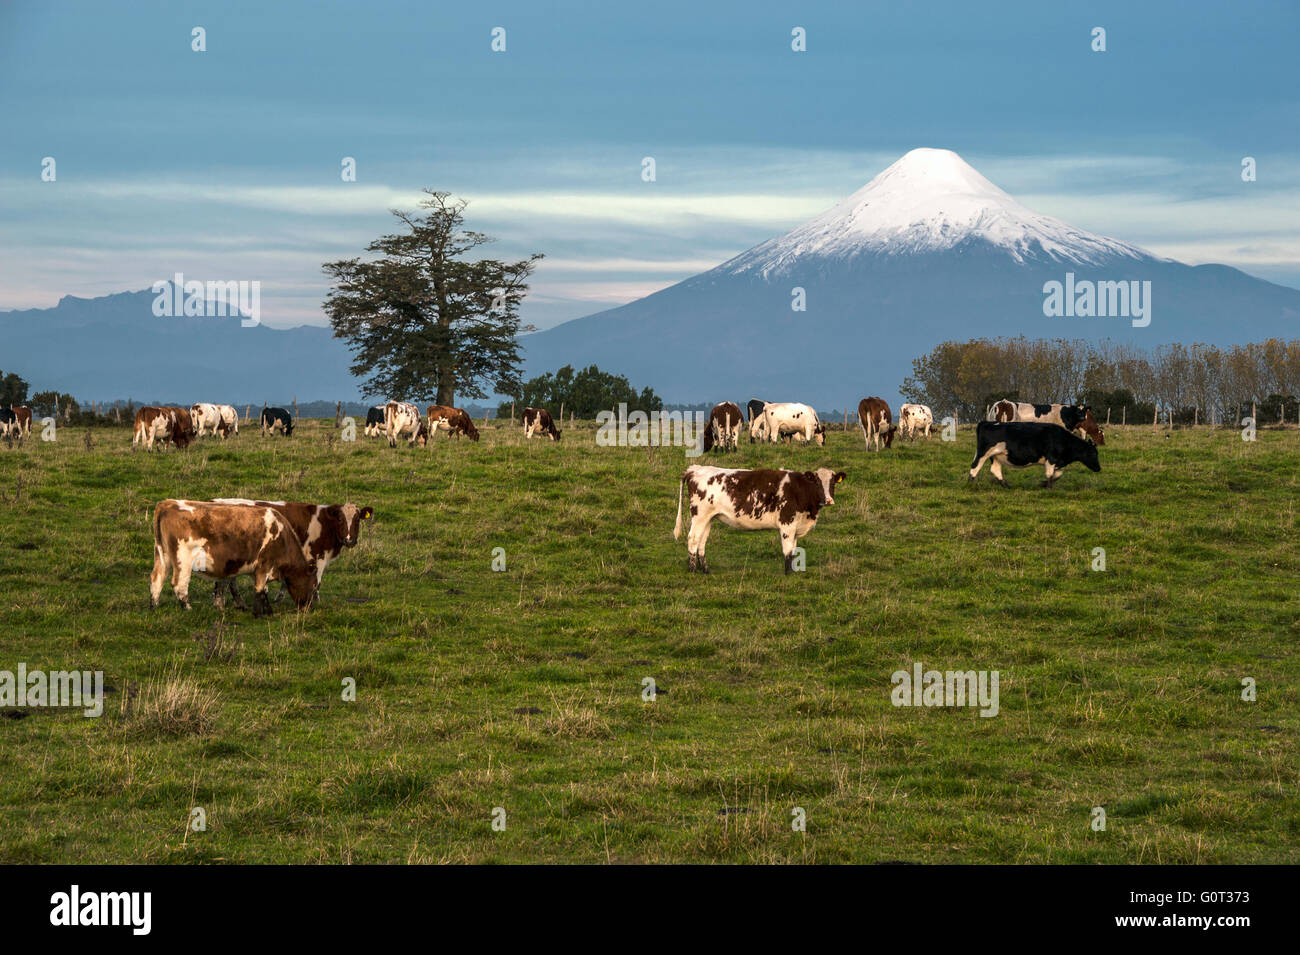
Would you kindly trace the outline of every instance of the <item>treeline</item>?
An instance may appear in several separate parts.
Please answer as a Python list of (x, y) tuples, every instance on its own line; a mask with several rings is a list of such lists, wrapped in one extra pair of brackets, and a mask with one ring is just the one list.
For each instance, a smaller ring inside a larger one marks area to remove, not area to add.
[[(648, 386), (638, 393), (625, 376), (602, 372), (595, 364), (575, 372), (571, 365), (566, 365), (553, 374), (547, 373), (524, 382), (512, 395), (517, 415), (526, 407), (541, 407), (558, 416), (562, 404), (566, 416), (573, 414), (582, 419), (593, 419), (601, 410), (615, 410), (620, 403), (626, 403), (629, 410), (658, 411), (663, 409), (663, 401)], [(496, 418), (509, 418), (512, 409), (511, 402), (503, 402), (498, 408)]]
[(1300, 411), (1300, 341), (1271, 338), (1257, 343), (1229, 346), (1169, 344), (1144, 349), (1128, 344), (1061, 339), (1043, 340), (1020, 338), (944, 342), (913, 362), (913, 373), (903, 382), (899, 392), (908, 400), (930, 405), (935, 411), (954, 412), (966, 420), (983, 417), (988, 406), (1000, 398), (1041, 403), (1074, 402), (1091, 405), (1097, 418), (1133, 422), (1173, 419), (1175, 423), (1234, 423), (1255, 408), (1260, 422), (1296, 421)]

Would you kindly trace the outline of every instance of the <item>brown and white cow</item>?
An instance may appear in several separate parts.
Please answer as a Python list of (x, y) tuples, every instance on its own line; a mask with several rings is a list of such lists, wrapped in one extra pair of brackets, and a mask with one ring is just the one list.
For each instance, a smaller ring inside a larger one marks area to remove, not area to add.
[(465, 410), (448, 406), (430, 405), (427, 409), (427, 422), (430, 435), (436, 430), (447, 432), (449, 436), (457, 436), (465, 435), (474, 441), (480, 440), (480, 435), (470, 416)]
[(933, 414), (930, 408), (926, 405), (911, 403), (906, 403), (900, 406), (899, 423), (899, 429), (904, 437), (914, 441), (917, 434), (922, 434), (928, 439), (931, 435), (931, 430), (933, 422)]
[(1016, 403), (1006, 399), (1001, 399), (990, 406), (986, 413), (986, 421), (1001, 423), (1016, 421)]
[(385, 430), (390, 447), (396, 448), (398, 439), (409, 431), (408, 446), (414, 446), (418, 443), (422, 448), (427, 444), (428, 432), (422, 427), (423, 420), (416, 406), (408, 402), (389, 401), (385, 406)]
[(712, 408), (708, 425), (703, 434), (702, 451), (707, 452), (717, 447), (724, 451), (738, 450), (738, 436), (743, 420), (739, 406), (733, 402), (721, 402)]
[[(374, 509), (368, 506), (360, 507), (352, 503), (327, 505), (304, 502), (260, 501), (238, 498), (220, 498), (211, 502), (217, 504), (274, 509), (292, 528), (302, 546), (303, 557), (314, 562), (318, 587), (329, 564), (340, 556), (344, 549), (354, 547), (358, 542), (362, 522), (373, 518)], [(233, 579), (228, 582), (229, 590), (237, 606), (243, 606)], [(218, 582), (213, 596), (219, 594), (223, 582)]]
[(32, 413), (30, 406), (23, 406), (17, 406), (12, 408), (15, 415), (15, 424), (21, 436), (29, 436), (31, 431)]
[(531, 439), (535, 433), (543, 433), (548, 435), (552, 441), (561, 441), (561, 432), (557, 430), (550, 414), (546, 409), (528, 407), (523, 410), (522, 425), (527, 439)]
[(137, 411), (134, 422), (132, 449), (142, 442), (152, 452), (155, 440), (164, 444), (170, 441), (179, 449), (187, 447), (195, 433), (191, 418), (188, 410), (172, 406), (144, 406)]
[(305, 557), (299, 539), (287, 521), (273, 508), (221, 504), (172, 499), (159, 502), (153, 516), (154, 564), (150, 577), (150, 604), (156, 609), (168, 573), (175, 596), (185, 609), (190, 609), (189, 584), (192, 573), (221, 582), (245, 574), (253, 576), (255, 589), (254, 614), (260, 616), (273, 612), (266, 589), (271, 578), (283, 580), (299, 609), (305, 609), (314, 597), (318, 583), (315, 562)]
[(786, 574), (792, 570), (793, 553), (798, 541), (814, 527), (821, 508), (834, 503), (832, 491), (847, 475), (827, 468), (802, 472), (769, 469), (747, 470), (694, 465), (686, 469), (681, 479), (674, 539), (680, 539), (682, 524), (682, 501), (684, 493), (689, 491), (688, 570), (708, 573), (705, 551), (711, 522), (716, 517), (729, 527), (746, 530), (769, 528), (779, 530)]
[(866, 397), (860, 401), (858, 412), (860, 424), (864, 432), (865, 449), (870, 451), (873, 438), (879, 452), (882, 441), (886, 449), (890, 448), (897, 427), (892, 424), (892, 416), (889, 404), (877, 397)]

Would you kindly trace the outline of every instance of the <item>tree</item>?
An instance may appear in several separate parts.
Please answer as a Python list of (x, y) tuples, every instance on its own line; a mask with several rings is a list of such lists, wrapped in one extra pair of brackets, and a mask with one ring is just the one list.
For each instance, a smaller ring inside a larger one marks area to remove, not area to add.
[(486, 398), (485, 384), (506, 395), (519, 388), (518, 309), (528, 289), (526, 282), (541, 254), (511, 264), (493, 259), (467, 260), (464, 256), (492, 240), (484, 234), (463, 228), (466, 201), (428, 188), (420, 205), (424, 213), (391, 210), (409, 231), (384, 236), (371, 242), (365, 250), (380, 257), (370, 262), (355, 258), (325, 263), (322, 269), (335, 280), (324, 306), (335, 336), (346, 340), (353, 354), (352, 374), (363, 377), (366, 393), (414, 401), (432, 399), (443, 405), (454, 405), (457, 392), (472, 398)]
[[(594, 418), (599, 411), (616, 409), (620, 403), (626, 403), (629, 409), (648, 412), (663, 410), (663, 401), (647, 386), (639, 394), (625, 376), (603, 372), (594, 364), (575, 373), (572, 366), (566, 365), (553, 374), (547, 373), (533, 378), (519, 386), (518, 390), (506, 393), (515, 399), (517, 407), (542, 407), (557, 413), (562, 403), (566, 411), (587, 419)], [(503, 403), (498, 410), (498, 417), (507, 417), (510, 413), (510, 403)]]
[(29, 386), (28, 382), (15, 373), (4, 374), (0, 371), (0, 406), (9, 407), (16, 407), (26, 403)]

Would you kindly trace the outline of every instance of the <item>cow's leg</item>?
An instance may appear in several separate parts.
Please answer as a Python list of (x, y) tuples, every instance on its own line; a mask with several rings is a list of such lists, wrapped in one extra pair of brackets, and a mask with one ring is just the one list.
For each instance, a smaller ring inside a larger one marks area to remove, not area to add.
[(784, 561), (784, 571), (788, 576), (792, 571), (793, 553), (797, 546), (797, 538), (794, 525), (780, 525), (779, 530)]
[(1051, 489), (1062, 472), (1056, 468), (1050, 461), (1045, 462), (1045, 480), (1041, 482), (1040, 487)]
[(167, 574), (167, 562), (162, 546), (155, 543), (154, 554), (154, 565), (150, 575), (150, 603), (151, 609), (157, 607)]
[(708, 517), (693, 514), (688, 534), (688, 548), (690, 556), (688, 563), (688, 569), (695, 570), (707, 574), (709, 570), (705, 553), (712, 517), (711, 513)]
[(173, 569), (172, 586), (177, 599), (186, 610), (192, 610), (188, 595), (189, 584), (192, 572), (193, 554), (180, 551), (177, 562)]
[(1007, 483), (1004, 479), (1002, 473), (1002, 464), (1006, 463), (1006, 458), (1005, 454), (995, 455), (990, 466), (991, 474), (996, 481), (1004, 487), (1008, 487)]

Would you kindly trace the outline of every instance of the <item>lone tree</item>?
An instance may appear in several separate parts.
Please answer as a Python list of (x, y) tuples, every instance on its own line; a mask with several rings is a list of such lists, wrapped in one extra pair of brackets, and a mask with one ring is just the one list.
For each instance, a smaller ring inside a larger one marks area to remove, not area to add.
[(519, 389), (518, 310), (528, 288), (526, 282), (541, 254), (511, 264), (491, 259), (468, 260), (463, 256), (492, 239), (463, 227), (466, 200), (451, 198), (449, 193), (426, 189), (420, 212), (391, 211), (410, 231), (381, 237), (367, 245), (367, 252), (380, 256), (374, 260), (347, 259), (323, 264), (334, 285), (324, 304), (335, 337), (345, 339), (353, 353), (352, 374), (364, 377), (366, 393), (408, 400), (434, 399), (439, 404), (453, 406), (457, 391), (471, 398), (486, 398), (485, 383), (501, 394), (511, 394)]

